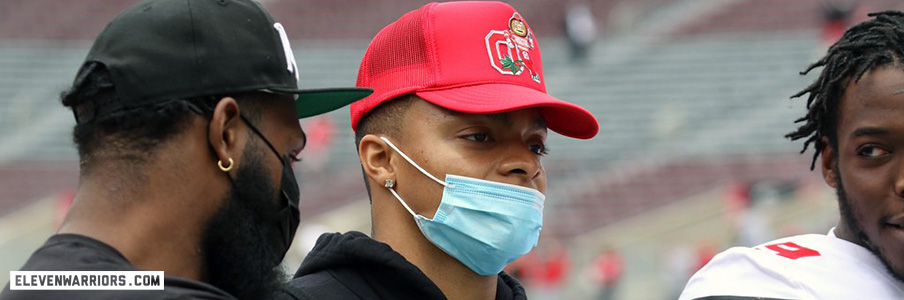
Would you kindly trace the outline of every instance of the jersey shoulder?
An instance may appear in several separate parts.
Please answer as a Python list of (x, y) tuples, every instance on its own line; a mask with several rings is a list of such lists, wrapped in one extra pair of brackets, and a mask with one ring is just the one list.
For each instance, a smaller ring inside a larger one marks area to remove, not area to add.
[(824, 235), (809, 234), (790, 237), (776, 240), (754, 247), (735, 247), (718, 254), (689, 280), (680, 299), (695, 299), (708, 296), (729, 296), (760, 297), (784, 299), (812, 299), (808, 286), (810, 279), (821, 280), (820, 285), (826, 283), (824, 278), (813, 276), (825, 271), (827, 256), (827, 251), (831, 251), (830, 238)]

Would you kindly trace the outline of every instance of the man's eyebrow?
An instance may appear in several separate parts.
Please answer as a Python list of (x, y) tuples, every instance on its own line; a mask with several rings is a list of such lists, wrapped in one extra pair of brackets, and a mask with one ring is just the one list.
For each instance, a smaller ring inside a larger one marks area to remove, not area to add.
[(507, 112), (488, 114), (475, 114), (459, 112), (457, 111), (447, 110), (446, 113), (452, 116), (464, 118), (481, 118), (486, 119), (493, 122), (503, 124), (509, 126), (514, 122), (511, 116)]
[[(509, 112), (496, 113), (490, 114), (471, 114), (454, 111), (449, 110), (448, 113), (453, 116), (469, 118), (467, 117), (477, 117), (486, 119), (495, 123), (501, 124), (507, 126), (512, 126), (514, 120)], [(547, 129), (547, 124), (545, 120), (541, 117), (530, 125), (530, 129)]]
[(862, 127), (864, 128), (859, 128), (855, 130), (851, 133), (850, 138), (854, 138), (862, 136), (870, 136), (887, 135), (891, 133), (888, 129), (873, 127)]
[[(455, 110), (445, 110), (446, 114), (457, 117), (466, 118), (480, 118), (485, 119), (491, 122), (511, 127), (516, 121), (512, 118), (512, 114), (508, 112), (504, 112), (492, 114), (472, 114), (454, 111)], [(537, 120), (530, 124), (530, 130), (547, 130), (546, 120), (541, 116)]]
[(548, 126), (545, 120), (541, 117), (536, 121), (531, 124), (531, 129), (547, 129)]
[(496, 114), (491, 114), (481, 115), (495, 122), (503, 124), (508, 126), (512, 125), (514, 121), (513, 120), (510, 114), (506, 113), (494, 113)]

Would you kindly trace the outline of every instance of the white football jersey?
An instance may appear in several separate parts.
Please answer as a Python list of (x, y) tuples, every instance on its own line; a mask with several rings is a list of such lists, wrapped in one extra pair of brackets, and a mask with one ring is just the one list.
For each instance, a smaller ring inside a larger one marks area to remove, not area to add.
[(690, 279), (679, 299), (688, 300), (712, 296), (731, 296), (725, 299), (768, 298), (791, 299), (904, 299), (904, 284), (893, 277), (877, 257), (865, 248), (835, 236), (833, 228), (827, 235), (809, 234), (783, 238), (751, 248), (743, 247), (734, 247), (717, 255)]

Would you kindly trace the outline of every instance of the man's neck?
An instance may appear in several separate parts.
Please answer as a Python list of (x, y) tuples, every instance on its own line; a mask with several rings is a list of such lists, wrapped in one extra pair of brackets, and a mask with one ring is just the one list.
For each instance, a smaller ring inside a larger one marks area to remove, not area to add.
[[(171, 206), (190, 204), (198, 199), (190, 199), (176, 195), (173, 190), (149, 188), (153, 183), (126, 184), (120, 180), (82, 177), (72, 205), (59, 232), (83, 235), (102, 241), (119, 251), (134, 266), (142, 270), (164, 271), (167, 275), (196, 280), (200, 280), (203, 257), (199, 249), (203, 225), (197, 213), (200, 209), (179, 209)], [(148, 179), (152, 181), (160, 179)]]
[[(374, 229), (374, 239), (386, 243), (417, 267), (438, 287), (449, 300), (462, 300), (467, 299), (490, 300), (495, 299), (498, 277), (497, 275), (482, 276), (476, 273), (469, 268), (434, 245), (425, 238), (410, 215), (402, 207), (400, 211), (389, 207), (384, 208), (376, 208), (379, 204), (375, 201), (375, 206), (372, 214)], [(381, 228), (392, 228), (392, 230), (381, 230)], [(383, 203), (393, 204), (392, 202), (384, 201)], [(395, 198), (386, 200), (397, 201)]]
[(836, 236), (841, 239), (845, 240), (858, 245), (865, 248), (870, 249), (870, 246), (866, 244), (866, 241), (862, 240), (851, 226), (851, 225), (846, 222), (843, 217), (836, 224), (834, 232)]

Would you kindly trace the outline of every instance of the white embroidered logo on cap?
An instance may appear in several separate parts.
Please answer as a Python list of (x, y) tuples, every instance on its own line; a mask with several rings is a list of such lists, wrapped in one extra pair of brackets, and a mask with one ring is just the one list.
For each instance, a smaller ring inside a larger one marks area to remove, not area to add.
[(286, 58), (287, 70), (295, 76), (297, 82), (298, 78), (299, 80), (299, 75), (297, 71), (297, 64), (286, 33), (284, 28), (281, 24), (277, 22), (272, 26), (278, 31)]

